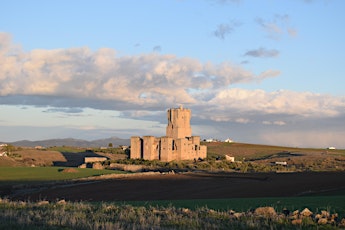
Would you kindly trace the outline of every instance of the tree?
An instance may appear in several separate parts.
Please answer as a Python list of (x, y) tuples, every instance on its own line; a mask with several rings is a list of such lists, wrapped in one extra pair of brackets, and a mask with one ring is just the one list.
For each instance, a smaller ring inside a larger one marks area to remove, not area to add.
[(15, 148), (13, 145), (9, 144), (7, 144), (7, 145), (3, 147), (3, 148), (7, 154), (8, 155), (10, 155), (13, 150), (14, 152)]
[(108, 146), (109, 148), (113, 148), (113, 144), (111, 143), (109, 143)]

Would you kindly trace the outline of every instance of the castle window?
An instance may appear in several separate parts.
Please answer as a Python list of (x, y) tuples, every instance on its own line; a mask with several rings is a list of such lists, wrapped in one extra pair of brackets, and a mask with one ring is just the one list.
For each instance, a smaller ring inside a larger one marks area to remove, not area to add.
[(172, 150), (176, 150), (177, 148), (175, 144), (175, 142), (176, 141), (172, 140)]

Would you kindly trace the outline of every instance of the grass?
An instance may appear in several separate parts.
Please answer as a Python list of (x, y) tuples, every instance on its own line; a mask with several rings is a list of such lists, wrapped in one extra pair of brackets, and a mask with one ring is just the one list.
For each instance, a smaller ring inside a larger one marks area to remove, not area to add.
[[(330, 216), (335, 213), (329, 210), (323, 214), (326, 218), (327, 223), (322, 225), (318, 224), (318, 219), (316, 215), (310, 217), (296, 216), (292, 213), (284, 215), (278, 210), (270, 212), (260, 213), (253, 210), (245, 210), (242, 212), (233, 209), (217, 210), (207, 207), (201, 207), (192, 210), (188, 208), (180, 208), (172, 206), (165, 207), (159, 206), (136, 206), (125, 204), (107, 203), (67, 202), (63, 200), (51, 203), (46, 201), (34, 202), (12, 201), (0, 199), (0, 229), (111, 229), (338, 229), (345, 226), (343, 222), (339, 218), (331, 219)], [(301, 219), (298, 224), (292, 222), (297, 219)], [(323, 213), (319, 209), (315, 214)]]
[(54, 146), (56, 147), (51, 147), (47, 149), (54, 151), (63, 152), (76, 153), (83, 152), (86, 150), (79, 148), (75, 147), (63, 146)]
[(118, 202), (118, 204), (129, 204), (135, 206), (158, 206), (167, 207), (172, 206), (176, 208), (187, 208), (195, 210), (201, 207), (206, 207), (211, 209), (223, 211), (231, 209), (242, 212), (264, 206), (269, 206), (274, 207), (278, 212), (285, 208), (289, 210), (302, 210), (307, 207), (311, 210), (317, 211), (318, 210), (327, 210), (338, 213), (341, 216), (345, 217), (345, 194), (341, 195), (335, 196), (317, 196), (295, 197), (282, 197), (260, 198), (243, 198), (221, 199), (212, 199), (190, 200), (175, 200), (153, 201), (134, 201)]
[[(305, 154), (304, 153), (316, 152), (321, 153), (327, 151), (324, 149), (302, 148), (289, 147), (279, 146), (274, 146), (254, 144), (240, 143), (230, 143), (218, 142), (216, 143), (202, 143), (208, 146), (208, 153), (211, 153), (219, 155), (223, 155), (227, 154), (235, 156), (236, 158), (240, 160), (243, 158), (249, 159), (254, 159), (268, 157), (275, 154), (288, 151), (289, 152)], [(336, 150), (333, 152), (340, 152), (343, 150)]]
[(123, 172), (111, 170), (98, 170), (86, 168), (72, 168), (77, 171), (68, 173), (62, 171), (67, 167), (0, 167), (0, 182), (5, 182), (28, 181), (44, 181), (65, 180), (74, 179), (101, 175), (106, 174), (123, 173)]

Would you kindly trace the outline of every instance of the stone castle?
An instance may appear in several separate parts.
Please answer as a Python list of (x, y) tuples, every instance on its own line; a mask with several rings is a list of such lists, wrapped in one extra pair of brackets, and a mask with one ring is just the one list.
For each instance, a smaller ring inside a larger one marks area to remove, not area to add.
[(192, 136), (192, 130), (190, 125), (191, 113), (190, 109), (181, 108), (172, 108), (167, 111), (168, 124), (166, 128), (166, 136), (161, 137), (147, 136), (140, 137), (136, 136), (131, 136), (131, 147), (130, 158), (133, 159), (158, 160), (167, 162), (175, 160), (196, 160), (200, 158), (206, 158), (207, 152), (207, 146), (200, 145), (200, 136)]

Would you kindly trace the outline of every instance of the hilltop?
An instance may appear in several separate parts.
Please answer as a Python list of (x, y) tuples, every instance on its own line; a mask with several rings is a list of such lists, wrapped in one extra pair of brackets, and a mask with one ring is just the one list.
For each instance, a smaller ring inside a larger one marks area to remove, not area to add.
[(236, 161), (246, 162), (254, 164), (264, 165), (275, 165), (277, 162), (286, 163), (288, 168), (292, 168), (305, 170), (322, 171), (345, 170), (345, 150), (337, 149), (328, 149), (306, 148), (299, 148), (279, 146), (261, 145), (257, 144), (239, 143), (210, 142), (212, 143), (204, 143), (207, 145), (209, 158), (222, 158), (226, 155), (234, 157)]
[(103, 139), (99, 139), (91, 141), (84, 140), (71, 138), (57, 139), (53, 139), (34, 141), (24, 140), (7, 143), (19, 147), (30, 147), (41, 146), (45, 147), (64, 146), (78, 147), (85, 148), (90, 148), (105, 147), (109, 145), (110, 142), (114, 147), (120, 145), (129, 145), (130, 141), (129, 139), (123, 139), (116, 137), (111, 137), (109, 138)]

